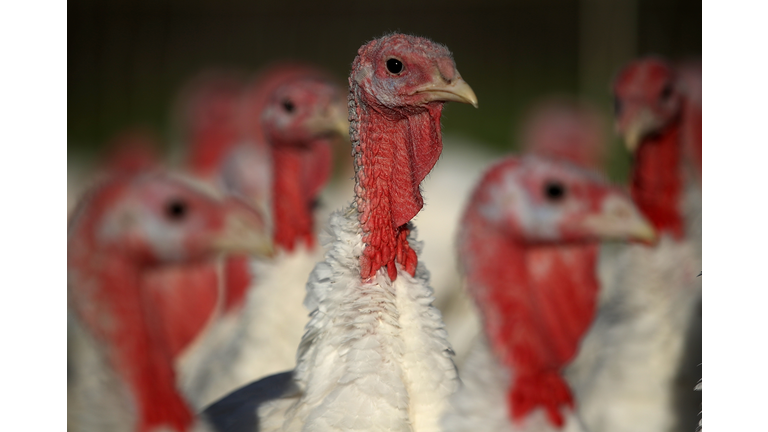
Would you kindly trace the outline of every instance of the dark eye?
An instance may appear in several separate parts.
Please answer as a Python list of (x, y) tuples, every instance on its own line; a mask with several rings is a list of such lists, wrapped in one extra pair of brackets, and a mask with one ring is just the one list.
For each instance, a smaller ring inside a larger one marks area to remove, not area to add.
[(621, 117), (622, 107), (623, 109), (621, 100), (618, 97), (614, 97), (613, 105), (614, 111), (614, 115), (617, 117)]
[(387, 69), (390, 73), (394, 74), (398, 74), (402, 72), (403, 68), (403, 65), (401, 61), (394, 58), (389, 58), (386, 63)]
[(283, 101), (282, 105), (286, 112), (291, 113), (294, 111), (295, 107), (293, 103), (289, 100), (284, 100), (286, 101)]
[(546, 198), (551, 201), (559, 201), (565, 196), (566, 192), (565, 186), (561, 183), (557, 181), (549, 181), (544, 186), (544, 193)]
[(663, 88), (661, 92), (660, 97), (662, 100), (668, 100), (673, 94), (673, 89), (671, 85), (672, 84), (666, 84)]
[(183, 220), (186, 216), (188, 212), (189, 208), (188, 204), (184, 201), (180, 199), (174, 199), (169, 201), (166, 207), (166, 214), (168, 218), (174, 221), (179, 221)]

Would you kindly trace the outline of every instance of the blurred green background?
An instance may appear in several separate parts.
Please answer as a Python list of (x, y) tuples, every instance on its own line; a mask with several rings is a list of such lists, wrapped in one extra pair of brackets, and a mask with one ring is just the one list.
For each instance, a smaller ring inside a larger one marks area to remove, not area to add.
[[(68, 154), (88, 154), (100, 149), (109, 138), (129, 126), (146, 125), (166, 137), (169, 133), (172, 102), (185, 81), (207, 67), (226, 67), (252, 72), (271, 61), (288, 57), (318, 63), (344, 80), (359, 45), (386, 32), (399, 31), (425, 36), (447, 45), (453, 52), (459, 70), (475, 91), (480, 101), (479, 111), (449, 105), (444, 116), (444, 133), (459, 135), (500, 151), (513, 150), (519, 118), (537, 98), (555, 93), (577, 95), (590, 100), (609, 116), (611, 111), (610, 80), (623, 63), (639, 55), (654, 53), (673, 59), (701, 57), (701, 3), (693, 0), (466, 0), (364, 2), (344, 0), (329, 2), (303, 0), (276, 2), (233, 0), (168, 0), (164, 1), (68, 0)], [(629, 159), (617, 144), (612, 146), (608, 174), (619, 181), (625, 176)]]

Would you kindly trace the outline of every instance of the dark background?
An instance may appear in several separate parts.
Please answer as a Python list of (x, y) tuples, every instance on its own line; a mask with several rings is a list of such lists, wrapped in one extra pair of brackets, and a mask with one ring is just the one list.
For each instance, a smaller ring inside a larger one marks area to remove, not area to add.
[[(447, 45), (453, 52), (459, 71), (475, 90), (480, 102), (480, 110), (462, 109), (449, 105), (444, 116), (444, 132), (463, 136), (499, 150), (513, 149), (518, 120), (533, 100), (553, 93), (581, 95), (611, 115), (610, 79), (621, 65), (633, 57), (654, 52), (672, 59), (701, 57), (701, 2), (689, 0), (472, 0), (357, 2), (346, 0), (331, 2), (296, 1), (270, 2), (235, 0), (211, 1), (196, 0), (136, 1), (110, 0), (69, 0), (68, 11), (68, 153), (92, 153), (123, 128), (145, 124), (167, 137), (172, 103), (183, 82), (207, 67), (227, 67), (253, 72), (273, 59), (294, 58), (315, 62), (344, 80), (359, 45), (386, 32), (399, 31), (425, 36)], [(614, 144), (608, 174), (619, 179), (626, 174), (627, 155)]]

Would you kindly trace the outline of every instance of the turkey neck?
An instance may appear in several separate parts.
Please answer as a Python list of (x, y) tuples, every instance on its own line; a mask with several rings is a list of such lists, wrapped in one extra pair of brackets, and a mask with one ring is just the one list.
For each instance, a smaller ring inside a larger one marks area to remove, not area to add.
[[(463, 222), (462, 245), (462, 264), (467, 274), (467, 284), (482, 312), (484, 328), (494, 353), (502, 364), (513, 371), (513, 383), (508, 392), (518, 404), (513, 406), (512, 418), (523, 419), (539, 405), (554, 413), (558, 413), (562, 403), (573, 405), (572, 395), (561, 375), (562, 369), (572, 361), (595, 313), (599, 283), (595, 275), (598, 249), (596, 244), (548, 245), (527, 245), (507, 237), (490, 226), (479, 213), (477, 205), (470, 205), (471, 210)], [(519, 397), (534, 394), (542, 383), (563, 390), (558, 398), (520, 401)], [(562, 417), (553, 413), (552, 418), (559, 418), (558, 426), (562, 424)]]
[(144, 268), (126, 259), (121, 259), (106, 253), (99, 257), (92, 267), (97, 270), (91, 273), (96, 275), (95, 279), (80, 284), (81, 288), (74, 295), (87, 296), (76, 304), (87, 305), (78, 311), (84, 321), (104, 348), (109, 364), (129, 387), (135, 400), (138, 418), (136, 431), (149, 432), (160, 427), (166, 427), (179, 432), (189, 430), (194, 420), (194, 416), (186, 402), (177, 391), (171, 355), (162, 343), (163, 337), (162, 325), (156, 316), (147, 313), (147, 300), (144, 296), (142, 282)]
[(682, 238), (684, 231), (684, 221), (682, 211), (683, 177), (681, 170), (681, 162), (680, 123), (677, 119), (660, 133), (646, 138), (642, 141), (635, 155), (631, 183), (631, 194), (634, 201), (659, 232), (665, 232), (670, 234), (676, 239)]
[(420, 184), (435, 164), (442, 149), (440, 126), (442, 103), (431, 103), (408, 112), (392, 110), (381, 111), (361, 101), (365, 96), (352, 82), (350, 126), (355, 168), (355, 200), (365, 248), (360, 259), (362, 280), (370, 279), (380, 268), (386, 267), (389, 278), (394, 281), (398, 275), (395, 263), (399, 263), (409, 274), (415, 275), (417, 256), (408, 244), (407, 237), (409, 233), (408, 223), (423, 207), (423, 199), (419, 190)]
[[(316, 144), (311, 144), (305, 148), (293, 145), (274, 145), (272, 150), (273, 164), (273, 199), (274, 243), (285, 250), (292, 251), (299, 241), (303, 241), (306, 246), (313, 247), (315, 242), (312, 209), (315, 197), (311, 190), (319, 190), (316, 185), (308, 184), (307, 177), (307, 158), (311, 156), (310, 148)], [(313, 178), (308, 181), (319, 181)]]

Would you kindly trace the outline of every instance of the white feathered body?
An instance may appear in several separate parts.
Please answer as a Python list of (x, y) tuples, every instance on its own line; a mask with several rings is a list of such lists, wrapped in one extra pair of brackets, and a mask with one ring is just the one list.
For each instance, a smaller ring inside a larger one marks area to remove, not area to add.
[(700, 331), (701, 278), (696, 278), (701, 269), (701, 192), (690, 187), (684, 205), (687, 223), (686, 238), (678, 241), (665, 234), (654, 247), (639, 245), (603, 245), (599, 267), (602, 286), (600, 306), (596, 320), (582, 343), (577, 359), (569, 367), (567, 375), (579, 401), (584, 420), (593, 432), (671, 431), (676, 427), (681, 409), (674, 398), (677, 391), (692, 391), (693, 385), (680, 389), (680, 368), (694, 374), (696, 365), (685, 365), (688, 339)]
[(309, 311), (303, 304), (307, 277), (322, 256), (321, 249), (317, 247), (311, 249), (299, 244), (292, 252), (281, 251), (270, 261), (254, 260), (251, 265), (255, 284), (249, 288), (243, 309), (237, 314), (225, 316), (208, 329), (200, 344), (185, 354), (179, 364), (181, 386), (196, 408), (200, 409), (219, 399), (237, 388), (268, 375), (293, 369), (296, 363), (296, 349), (304, 332), (304, 327), (309, 319)]
[[(413, 219), (413, 223), (419, 227), (419, 236), (424, 246), (419, 258), (430, 271), (430, 285), (434, 288), (435, 305), (441, 312), (449, 340), (455, 352), (455, 363), (460, 366), (469, 350), (473, 339), (481, 330), (480, 320), (470, 296), (463, 288), (462, 279), (457, 266), (458, 261), (455, 242), (459, 221), (470, 193), (486, 168), (492, 163), (496, 156), (477, 149), (488, 146), (466, 141), (460, 137), (443, 136), (444, 149), (438, 162), (423, 183), (425, 206)], [(331, 213), (350, 203), (350, 192), (354, 187), (354, 179), (347, 179), (335, 183), (324, 191), (320, 220), (326, 221)]]
[[(307, 306), (314, 308), (298, 353), (295, 377), (303, 392), (299, 399), (292, 401), (280, 400), (260, 407), (260, 430), (309, 431), (381, 431), (424, 432), (440, 430), (439, 419), (447, 408), (448, 398), (458, 387), (457, 373), (451, 357), (452, 353), (439, 311), (432, 305), (434, 298), (425, 266), (419, 261), (415, 278), (399, 267), (396, 281), (390, 281), (385, 268), (378, 271), (371, 281), (363, 283), (360, 278), (359, 260), (363, 250), (362, 235), (356, 209), (350, 208), (333, 214), (330, 219), (331, 240), (324, 261), (315, 266), (307, 286)], [(420, 247), (413, 230), (408, 241), (418, 254)]]
[(451, 398), (451, 407), (443, 420), (443, 431), (448, 432), (472, 432), (476, 431), (493, 432), (582, 432), (586, 430), (574, 412), (566, 412), (564, 426), (559, 429), (550, 423), (543, 408), (536, 409), (521, 422), (511, 422), (509, 414), (507, 396), (514, 372), (502, 366), (492, 352), (484, 334), (480, 334), (473, 340), (472, 347), (461, 370), (461, 387)]

